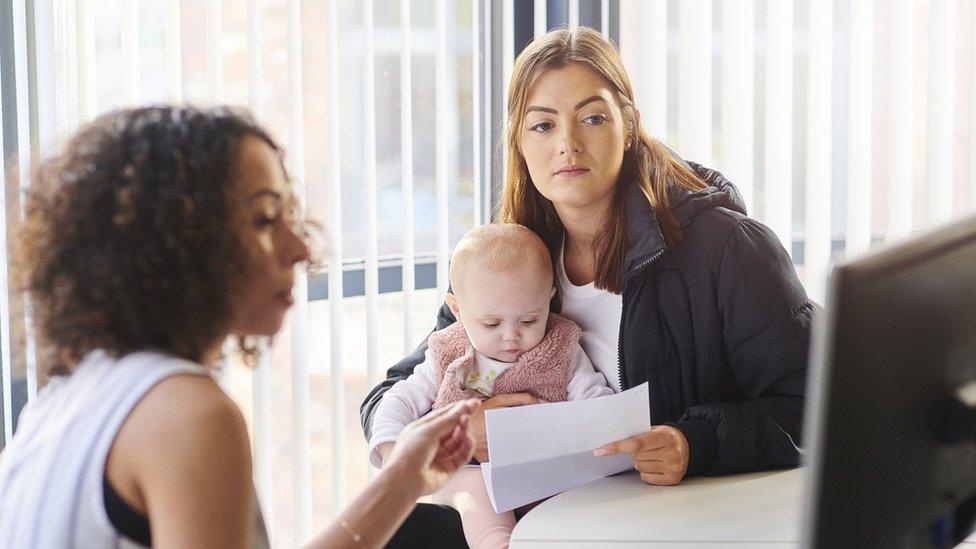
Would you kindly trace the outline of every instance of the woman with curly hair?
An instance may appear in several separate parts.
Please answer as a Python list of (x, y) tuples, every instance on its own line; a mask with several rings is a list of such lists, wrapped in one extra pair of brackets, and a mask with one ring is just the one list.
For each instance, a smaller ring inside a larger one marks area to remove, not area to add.
[[(61, 154), (43, 164), (27, 198), (25, 223), (19, 242), (18, 276), (31, 301), (51, 380), (24, 409), (16, 433), (0, 456), (0, 547), (261, 547), (269, 544), (254, 493), (248, 436), (242, 414), (210, 375), (227, 336), (237, 336), (246, 359), (253, 356), (257, 343), (276, 334), (291, 303), (294, 268), (309, 261), (307, 235), (282, 162), (282, 151), (267, 132), (243, 114), (224, 109), (149, 107), (106, 114), (80, 131)], [(386, 542), (420, 495), (433, 491), (470, 458), (473, 448), (466, 422), (477, 403), (463, 402), (412, 424), (382, 473), (313, 543), (319, 546), (377, 546)]]

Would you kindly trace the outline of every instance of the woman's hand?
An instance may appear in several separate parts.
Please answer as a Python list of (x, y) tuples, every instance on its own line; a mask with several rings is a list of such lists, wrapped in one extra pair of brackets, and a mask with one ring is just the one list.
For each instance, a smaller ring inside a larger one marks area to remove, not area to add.
[(686, 438), (680, 430), (671, 426), (654, 426), (650, 431), (600, 447), (593, 452), (596, 457), (628, 452), (634, 460), (634, 468), (639, 471), (644, 482), (655, 485), (675, 485), (681, 482), (687, 472), (689, 461), (689, 446)]
[(483, 401), (480, 408), (471, 414), (469, 425), (469, 431), (474, 440), (474, 458), (483, 463), (489, 461), (484, 414), (486, 410), (498, 408), (519, 406), (540, 403), (540, 400), (528, 393), (513, 393), (497, 395)]
[(384, 547), (416, 504), (417, 497), (438, 490), (456, 470), (470, 460), (473, 450), (473, 441), (468, 432), (468, 422), (472, 413), (479, 408), (478, 399), (470, 399), (436, 410), (409, 424), (402, 430), (384, 462), (383, 470), (339, 515), (308, 547), (318, 549), (337, 547)]
[(384, 469), (396, 470), (408, 480), (414, 475), (418, 483), (417, 487), (421, 495), (428, 494), (439, 489), (456, 470), (470, 461), (474, 447), (474, 442), (468, 431), (471, 414), (479, 409), (479, 400), (470, 399), (431, 412), (408, 425), (401, 432), (389, 455), (384, 461)]

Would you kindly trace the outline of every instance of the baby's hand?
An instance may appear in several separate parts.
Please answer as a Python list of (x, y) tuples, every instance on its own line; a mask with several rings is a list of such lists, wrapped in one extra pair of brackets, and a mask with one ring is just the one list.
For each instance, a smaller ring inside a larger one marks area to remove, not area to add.
[(475, 444), (474, 458), (481, 463), (489, 461), (489, 457), (484, 417), (484, 411), (490, 409), (536, 404), (541, 401), (529, 393), (514, 393), (512, 394), (500, 394), (483, 401), (482, 406), (472, 414), (469, 423), (469, 431), (474, 438)]

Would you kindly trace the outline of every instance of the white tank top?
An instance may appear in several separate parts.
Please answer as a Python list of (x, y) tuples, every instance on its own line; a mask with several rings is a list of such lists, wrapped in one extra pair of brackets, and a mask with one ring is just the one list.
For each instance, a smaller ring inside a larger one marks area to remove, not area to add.
[[(110, 523), (104, 504), (103, 479), (108, 452), (121, 426), (137, 402), (159, 381), (177, 374), (209, 375), (209, 371), (198, 364), (156, 352), (137, 352), (116, 360), (100, 350), (89, 353), (70, 376), (56, 377), (30, 401), (21, 414), (16, 432), (0, 456), (0, 548), (73, 548), (142, 547), (121, 535)], [(254, 547), (267, 547), (267, 538), (259, 512), (255, 520)]]

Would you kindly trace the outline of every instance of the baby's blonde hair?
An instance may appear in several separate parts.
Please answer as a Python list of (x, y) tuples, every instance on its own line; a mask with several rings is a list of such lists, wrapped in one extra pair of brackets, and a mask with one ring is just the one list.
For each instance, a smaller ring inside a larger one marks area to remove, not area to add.
[(549, 251), (539, 236), (533, 231), (522, 225), (511, 223), (496, 223), (476, 227), (464, 235), (455, 247), (450, 265), (450, 280), (453, 292), (456, 296), (462, 286), (463, 274), (473, 267), (485, 268), (495, 272), (509, 272), (529, 267), (537, 268), (539, 273), (548, 278), (550, 287), (553, 283), (553, 268)]

